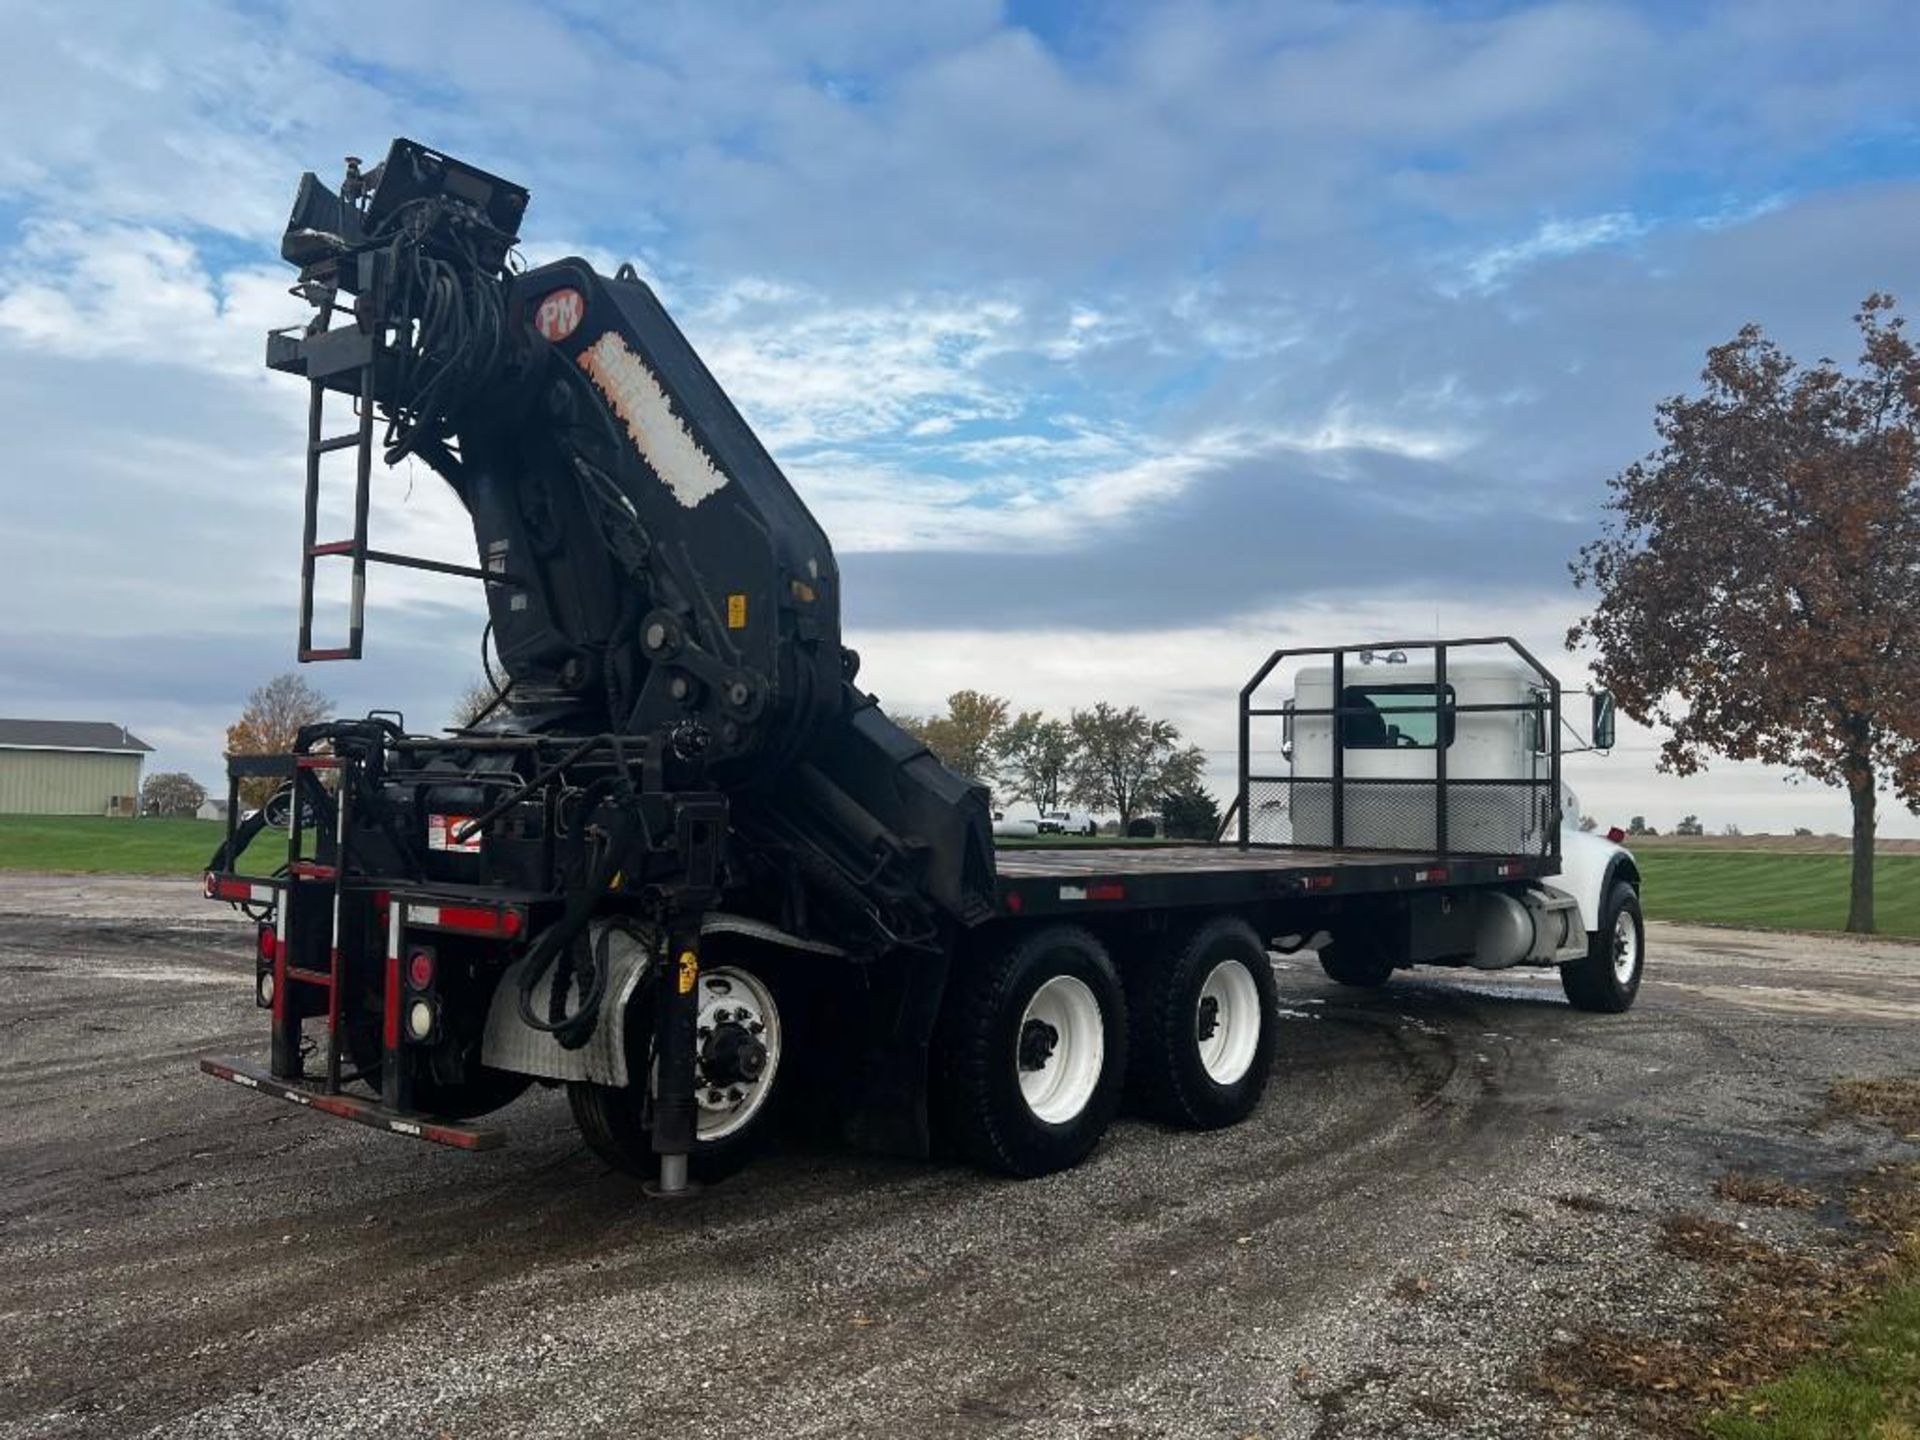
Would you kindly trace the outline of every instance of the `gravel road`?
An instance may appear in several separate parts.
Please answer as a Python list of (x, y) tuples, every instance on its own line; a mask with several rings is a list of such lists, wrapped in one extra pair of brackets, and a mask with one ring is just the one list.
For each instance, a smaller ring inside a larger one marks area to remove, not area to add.
[[(1338, 990), (1306, 955), (1282, 961), (1283, 1059), (1263, 1108), (1237, 1130), (1199, 1137), (1124, 1121), (1080, 1170), (1026, 1184), (816, 1147), (787, 1150), (692, 1203), (651, 1204), (583, 1151), (558, 1093), (538, 1091), (503, 1114), (509, 1147), (477, 1157), (414, 1144), (268, 1102), (197, 1074), (199, 1053), (260, 1053), (266, 1033), (250, 997), (249, 931), (173, 881), (0, 876), (0, 1436), (978, 1435), (1269, 1437), (1625, 1435), (1605, 1421), (1557, 1416), (1527, 1381), (1547, 1346), (1584, 1323), (1679, 1326), (1707, 1303), (1708, 1279), (1653, 1248), (1657, 1218), (1678, 1208), (1734, 1215), (1708, 1189), (1731, 1166), (1814, 1182), (1879, 1158), (1899, 1142), (1816, 1117), (1828, 1079), (1920, 1068), (1920, 947), (1654, 925), (1641, 1004), (1625, 1018), (1572, 1013), (1552, 977), (1403, 979), (1376, 996)], [(1757, 1228), (1805, 1220), (1741, 1214)]]

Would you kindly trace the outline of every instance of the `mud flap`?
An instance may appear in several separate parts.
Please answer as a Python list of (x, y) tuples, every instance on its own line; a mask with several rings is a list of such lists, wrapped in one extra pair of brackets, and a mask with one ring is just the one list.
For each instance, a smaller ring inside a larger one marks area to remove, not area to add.
[(864, 1036), (844, 1130), (845, 1138), (854, 1145), (881, 1153), (924, 1158), (931, 1150), (928, 1094), (932, 1041), (948, 976), (949, 960), (945, 955), (912, 950), (853, 971), (849, 983), (855, 990), (856, 1033)]
[[(609, 971), (606, 995), (593, 1033), (586, 1044), (576, 1049), (565, 1049), (553, 1035), (529, 1027), (520, 1016), (519, 987), (530, 957), (524, 957), (504, 970), (493, 992), (482, 1044), (481, 1062), (491, 1068), (556, 1080), (588, 1081), (616, 1087), (628, 1085), (624, 1019), (628, 1005), (650, 968), (648, 946), (638, 943), (606, 946)], [(536, 1015), (548, 1015), (555, 967), (550, 966), (534, 987), (533, 1008)]]

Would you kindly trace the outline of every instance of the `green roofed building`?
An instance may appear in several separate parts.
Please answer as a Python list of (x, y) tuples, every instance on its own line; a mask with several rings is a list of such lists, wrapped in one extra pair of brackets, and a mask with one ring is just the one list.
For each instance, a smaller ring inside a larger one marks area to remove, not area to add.
[(0, 814), (77, 815), (137, 815), (143, 759), (153, 749), (120, 725), (104, 722), (0, 718)]

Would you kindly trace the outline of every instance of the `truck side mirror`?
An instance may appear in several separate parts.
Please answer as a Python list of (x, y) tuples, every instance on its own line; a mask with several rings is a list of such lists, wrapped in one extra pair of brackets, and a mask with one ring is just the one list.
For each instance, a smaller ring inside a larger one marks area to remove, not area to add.
[(1616, 735), (1616, 707), (1614, 698), (1610, 691), (1604, 689), (1595, 692), (1592, 698), (1591, 743), (1596, 750), (1610, 750), (1614, 746)]
[(1288, 699), (1283, 704), (1281, 754), (1283, 759), (1290, 764), (1293, 758), (1294, 750), (1294, 700)]

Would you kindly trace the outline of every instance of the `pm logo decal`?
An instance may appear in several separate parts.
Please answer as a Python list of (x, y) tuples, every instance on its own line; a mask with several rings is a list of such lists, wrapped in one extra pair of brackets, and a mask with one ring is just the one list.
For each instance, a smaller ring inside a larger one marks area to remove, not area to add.
[(544, 297), (536, 309), (533, 321), (534, 327), (541, 336), (551, 342), (562, 342), (577, 329), (584, 317), (585, 303), (583, 295), (576, 289), (568, 287), (553, 292)]

